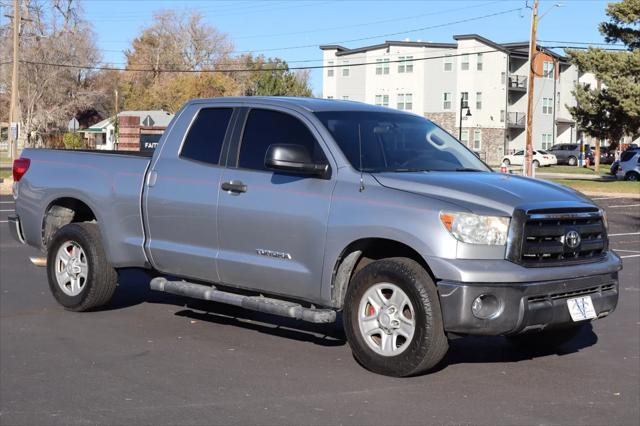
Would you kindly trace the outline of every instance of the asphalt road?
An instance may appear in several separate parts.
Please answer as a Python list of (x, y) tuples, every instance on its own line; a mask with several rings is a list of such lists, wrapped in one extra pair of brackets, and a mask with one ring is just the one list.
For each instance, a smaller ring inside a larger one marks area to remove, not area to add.
[(621, 199), (595, 200), (608, 209), (612, 247), (624, 258), (618, 309), (610, 317), (594, 322), (593, 326), (557, 352), (516, 350), (502, 338), (463, 338), (451, 342), (451, 349), (439, 368), (431, 374), (407, 379), (394, 379), (371, 374), (355, 362), (341, 332), (336, 327), (314, 326), (216, 304), (202, 303), (149, 291), (145, 275), (134, 271), (122, 273), (116, 298), (106, 310), (90, 313), (67, 313), (50, 297), (44, 269), (32, 266), (27, 257), (38, 253), (11, 240), (4, 222), (14, 206), (8, 197), (0, 198), (0, 424), (339, 424), (573, 424), (638, 424), (640, 415), (640, 206), (638, 200)]

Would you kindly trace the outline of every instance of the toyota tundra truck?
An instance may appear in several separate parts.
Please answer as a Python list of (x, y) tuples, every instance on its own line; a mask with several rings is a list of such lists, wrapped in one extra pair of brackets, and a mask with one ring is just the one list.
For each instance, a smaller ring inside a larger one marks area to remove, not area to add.
[(332, 323), (340, 314), (348, 342), (356, 359), (370, 371), (391, 376), (411, 376), (430, 370), (444, 357), (451, 336), (470, 335), (505, 336), (514, 343), (535, 341), (540, 345), (560, 345), (575, 336), (588, 322), (608, 316), (617, 306), (620, 259), (608, 247), (606, 213), (586, 197), (563, 186), (539, 180), (495, 172), (455, 138), (427, 118), (409, 113), (355, 102), (285, 97), (244, 97), (191, 100), (175, 116), (151, 157), (136, 153), (26, 149), (13, 165), (16, 215), (7, 222), (15, 239), (45, 253), (35, 260), (47, 269), (49, 288), (59, 304), (71, 311), (91, 311), (109, 303), (116, 289), (119, 268), (142, 268), (150, 272), (152, 290), (221, 303), (316, 323)]

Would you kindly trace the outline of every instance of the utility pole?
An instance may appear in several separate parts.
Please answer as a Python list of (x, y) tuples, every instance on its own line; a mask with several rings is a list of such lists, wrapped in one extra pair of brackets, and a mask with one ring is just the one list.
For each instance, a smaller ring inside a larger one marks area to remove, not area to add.
[(532, 166), (533, 152), (532, 129), (533, 125), (533, 118), (534, 106), (533, 102), (534, 98), (534, 83), (535, 75), (534, 62), (537, 52), (536, 39), (538, 19), (538, 0), (534, 0), (532, 11), (531, 36), (530, 35), (529, 58), (528, 89), (527, 115), (526, 118), (527, 123), (526, 130), (526, 142), (525, 165), (525, 175), (531, 177), (533, 174)]
[(118, 91), (119, 90), (115, 89), (115, 122), (114, 129), (115, 127), (114, 138), (115, 138), (114, 143), (114, 150), (117, 150), (119, 142), (119, 125), (118, 118), (119, 110)]
[(20, 129), (16, 129), (15, 138), (12, 126), (15, 122), (17, 127), (18, 89), (19, 81), (18, 77), (19, 67), (19, 32), (21, 21), (19, 0), (14, 0), (13, 3), (14, 7), (13, 18), (13, 52), (12, 75), (12, 82), (9, 119), (9, 138), (10, 144), (9, 149), (9, 153), (11, 160), (14, 160), (17, 156), (18, 133)]
[[(594, 165), (594, 169), (597, 175), (598, 173), (599, 175), (600, 158), (601, 150), (601, 141), (599, 138), (595, 138), (595, 146)], [(600, 79), (596, 79), (596, 83), (598, 92), (600, 91), (601, 87), (601, 83)]]

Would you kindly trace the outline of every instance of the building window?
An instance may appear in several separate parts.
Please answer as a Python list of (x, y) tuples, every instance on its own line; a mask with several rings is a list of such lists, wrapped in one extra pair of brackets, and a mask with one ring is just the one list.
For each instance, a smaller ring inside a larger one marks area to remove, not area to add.
[(477, 110), (481, 110), (482, 108), (482, 92), (476, 92), (476, 108)]
[(397, 109), (402, 110), (412, 110), (412, 94), (408, 93), (410, 94), (398, 94), (397, 97)]
[(389, 73), (389, 59), (377, 59), (376, 62), (376, 75), (388, 75)]
[(505, 121), (505, 110), (501, 110), (500, 113), (500, 122), (504, 123)]
[(478, 151), (482, 150), (481, 149), (482, 139), (482, 133), (481, 129), (475, 129), (474, 134), (473, 150)]
[(469, 96), (468, 92), (461, 92), (461, 103), (462, 103), (461, 107), (464, 108), (468, 108), (468, 104)]
[(449, 72), (453, 70), (453, 58), (449, 55), (448, 55), (443, 58), (444, 60), (444, 71)]
[(504, 85), (506, 84), (506, 72), (502, 72), (501, 75), (501, 84)]
[(400, 56), (398, 59), (401, 61), (398, 66), (398, 73), (412, 73), (413, 71), (413, 56)]
[(468, 54), (464, 54), (461, 58), (461, 70), (469, 70), (469, 59), (470, 55)]
[(542, 149), (544, 150), (549, 150), (553, 143), (552, 138), (552, 134), (542, 134)]
[(543, 77), (546, 78), (554, 78), (554, 66), (553, 62), (549, 61), (545, 61), (543, 64)]
[(553, 99), (551, 98), (543, 98), (542, 101), (542, 110), (543, 114), (550, 115), (553, 113)]
[(334, 97), (329, 95), (328, 97), (327, 95), (327, 99), (334, 99)]
[(467, 129), (463, 129), (461, 132), (461, 142), (466, 146), (470, 145), (469, 144), (469, 132)]
[(387, 95), (376, 95), (375, 98), (375, 105), (380, 106), (388, 107), (389, 105), (389, 96)]
[(342, 100), (349, 100), (349, 96), (343, 95), (342, 98)]
[(350, 74), (349, 62), (347, 61), (342, 61), (342, 76), (344, 77), (348, 77)]
[(482, 71), (483, 69), (483, 55), (482, 53), (478, 53), (477, 56), (477, 69), (478, 71)]
[(327, 77), (333, 77), (334, 75), (334, 67), (333, 69), (334, 62), (332, 61), (328, 61), (328, 65), (329, 67), (327, 70)]
[(452, 93), (450, 92), (444, 92), (443, 95), (443, 109), (446, 110), (451, 110), (452, 104)]

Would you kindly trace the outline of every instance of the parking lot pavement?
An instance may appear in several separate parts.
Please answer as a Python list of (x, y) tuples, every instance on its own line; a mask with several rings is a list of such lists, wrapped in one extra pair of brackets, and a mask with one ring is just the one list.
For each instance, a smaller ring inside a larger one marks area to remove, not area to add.
[(1, 197), (0, 218), (0, 424), (8, 424), (314, 424), (424, 424), (435, 423), (512, 424), (637, 424), (640, 413), (640, 280), (640, 213), (632, 199), (596, 199), (609, 213), (611, 245), (623, 258), (618, 309), (556, 352), (516, 350), (502, 338), (463, 338), (452, 341), (450, 351), (437, 370), (425, 376), (395, 380), (367, 372), (354, 361), (342, 334), (336, 326), (316, 326), (247, 311), (223, 305), (202, 303), (149, 291), (145, 274), (134, 271), (121, 272), (119, 292), (106, 310), (89, 313), (67, 313), (50, 297), (44, 269), (31, 266), (27, 257), (38, 253), (11, 241), (4, 220), (13, 208), (9, 198)]

